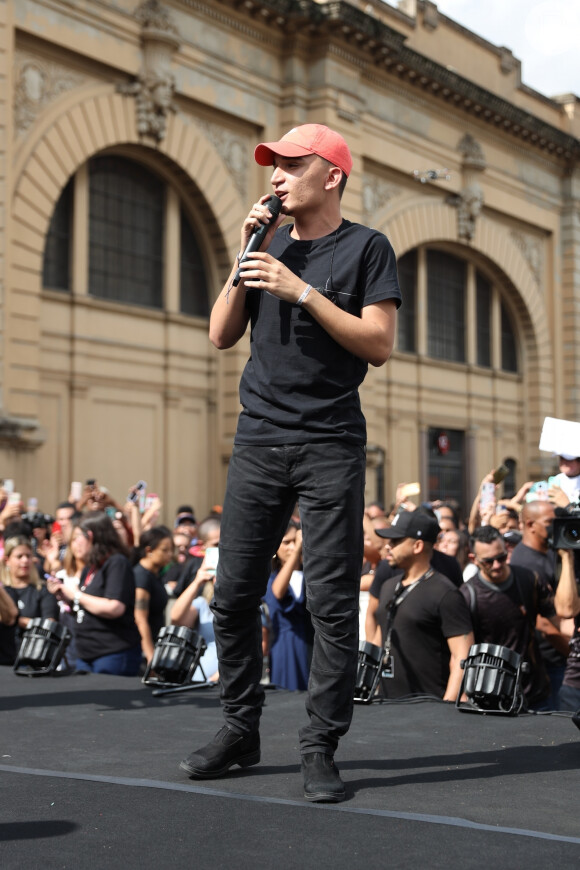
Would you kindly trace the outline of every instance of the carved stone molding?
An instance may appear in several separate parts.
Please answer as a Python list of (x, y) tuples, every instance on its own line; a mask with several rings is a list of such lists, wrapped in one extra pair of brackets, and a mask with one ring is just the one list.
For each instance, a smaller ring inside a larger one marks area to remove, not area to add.
[(466, 133), (457, 145), (457, 150), (462, 156), (462, 161), (463, 167), (472, 169), (482, 171), (486, 168), (486, 162), (483, 150), (481, 146), (470, 133)]
[(43, 110), (62, 94), (82, 85), (88, 80), (86, 76), (71, 70), (62, 64), (16, 49), (15, 60), (14, 127), (16, 137), (23, 135), (35, 122)]
[(145, 0), (134, 13), (141, 26), (142, 64), (140, 71), (133, 82), (119, 84), (116, 89), (121, 93), (135, 97), (137, 130), (140, 136), (149, 137), (159, 142), (165, 137), (168, 113), (178, 111), (173, 99), (175, 90), (175, 78), (172, 71), (173, 56), (180, 44), (178, 33), (171, 20), (169, 12), (158, 0)]
[(510, 73), (516, 68), (521, 65), (510, 49), (503, 46), (499, 48), (500, 56), (500, 68), (502, 73), (506, 75)]
[(439, 21), (439, 15), (437, 5), (428, 0), (424, 3), (423, 18), (423, 25), (427, 30), (432, 31), (438, 27)]
[(46, 442), (46, 431), (40, 426), (39, 421), (0, 415), (0, 446), (4, 448), (12, 449), (20, 451), (25, 450), (32, 450), (36, 449)]
[(462, 188), (459, 194), (448, 199), (449, 203), (457, 208), (457, 234), (459, 239), (470, 241), (474, 238), (477, 219), (482, 211), (484, 200), (483, 190), (477, 179), (478, 174), (486, 169), (485, 157), (480, 144), (469, 133), (465, 133), (457, 146), (457, 150), (462, 156)]
[(250, 155), (252, 151), (250, 144), (246, 139), (217, 124), (203, 121), (196, 121), (197, 125), (208, 138), (227, 167), (231, 175), (234, 185), (242, 197), (246, 199), (248, 180), (250, 176)]
[(402, 188), (392, 183), (386, 181), (370, 173), (363, 174), (362, 197), (362, 204), (366, 222), (370, 222), (371, 218), (384, 208), (397, 196), (401, 194)]
[(540, 241), (532, 236), (526, 235), (520, 232), (513, 230), (510, 234), (512, 240), (521, 252), (529, 266), (535, 280), (536, 284), (540, 285), (543, 268), (543, 247)]

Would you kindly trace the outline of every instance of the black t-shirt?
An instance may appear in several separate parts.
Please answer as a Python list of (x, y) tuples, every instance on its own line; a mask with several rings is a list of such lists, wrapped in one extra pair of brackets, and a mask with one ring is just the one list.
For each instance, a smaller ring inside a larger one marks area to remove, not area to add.
[(135, 580), (135, 587), (143, 589), (150, 594), (149, 602), (148, 621), (154, 643), (156, 641), (159, 631), (165, 624), (165, 610), (168, 600), (168, 595), (162, 580), (157, 575), (143, 567), (141, 564), (137, 564), (133, 569)]
[[(21, 588), (5, 587), (5, 590), (18, 607), (18, 616), (32, 618), (50, 618), (58, 620), (59, 616), (59, 609), (57, 599), (44, 586), (39, 589), (31, 585)], [(18, 643), (21, 638), (23, 630), (16, 629), (16, 639)]]
[[(556, 587), (555, 573), (556, 555), (553, 550), (543, 553), (532, 548), (521, 542), (514, 549), (510, 561), (510, 566), (523, 567), (537, 574), (542, 585), (554, 592)], [(537, 641), (543, 659), (546, 664), (553, 667), (563, 667), (567, 660), (553, 647), (551, 643), (538, 632)]]
[[(460, 591), (466, 601), (471, 612), (476, 643), (491, 643), (506, 647), (520, 654), (531, 667), (530, 673), (522, 673), (522, 682), (525, 693), (530, 701), (539, 700), (547, 694), (549, 686), (545, 669), (535, 642), (534, 624), (538, 614), (550, 618), (555, 614), (552, 594), (530, 570), (517, 566), (511, 566), (510, 576), (506, 582), (500, 585), (485, 582), (479, 574), (467, 581)], [(472, 607), (469, 587), (475, 592), (475, 603)]]
[[(357, 390), (369, 369), (367, 362), (342, 348), (306, 310), (260, 290), (249, 288), (245, 297), (251, 325), (251, 353), (240, 382), (240, 398), (243, 409), (239, 419), (235, 443), (264, 445), (334, 440), (339, 439), (361, 444), (366, 442), (366, 427)], [(294, 240), (290, 235), (291, 225), (278, 228), (267, 252), (286, 265), (291, 271), (331, 300), (336, 306), (358, 317), (364, 306), (392, 298), (399, 307), (401, 300), (394, 252), (387, 238), (380, 232), (343, 220), (338, 230), (325, 237), (307, 241)]]
[(0, 622), (0, 665), (13, 665), (15, 660), (17, 651), (16, 640), (16, 625), (9, 626)]
[[(386, 697), (397, 698), (413, 694), (428, 694), (442, 698), (448, 684), (450, 651), (446, 639), (471, 633), (472, 628), (469, 610), (459, 590), (444, 576), (436, 572), (427, 579), (421, 580), (396, 609), (391, 636), (392, 677), (381, 680)], [(377, 619), (384, 638), (387, 618), (387, 606), (393, 597), (398, 581), (404, 575), (399, 571), (384, 582), (380, 591)]]
[(555, 571), (556, 555), (553, 550), (548, 550), (547, 554), (536, 550), (520, 542), (514, 549), (510, 561), (510, 565), (523, 567), (537, 574), (542, 584), (551, 588), (553, 593), (555, 590)]
[[(120, 601), (125, 604), (125, 612), (121, 617), (114, 619), (99, 617), (82, 610), (77, 614), (76, 643), (78, 656), (89, 663), (95, 659), (139, 646), (141, 641), (134, 619), (135, 589), (135, 581), (133, 571), (129, 561), (122, 554), (115, 554), (108, 559), (96, 572), (84, 591), (90, 595)], [(81, 580), (81, 586), (84, 585), (87, 573), (85, 568)]]
[(173, 592), (173, 594), (177, 599), (193, 581), (203, 562), (203, 557), (197, 556), (192, 556), (181, 566), (181, 570), (178, 576), (176, 585)]

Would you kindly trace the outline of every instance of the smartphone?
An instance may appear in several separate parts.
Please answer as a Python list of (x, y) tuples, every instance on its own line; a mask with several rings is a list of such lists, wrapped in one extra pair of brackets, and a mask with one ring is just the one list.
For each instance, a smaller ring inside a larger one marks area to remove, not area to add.
[(14, 480), (12, 479), (5, 479), (3, 482), (3, 487), (6, 493), (9, 494), (13, 492), (14, 490)]
[(144, 480), (140, 480), (135, 486), (131, 488), (128, 496), (128, 500), (135, 504), (139, 501), (140, 493), (146, 491), (147, 484)]
[(21, 503), (21, 493), (13, 491), (9, 493), (8, 500), (8, 505), (17, 505)]
[(27, 504), (27, 513), (36, 513), (38, 509), (38, 499), (34, 497), (29, 497)]
[(217, 566), (219, 557), (219, 547), (208, 547), (205, 551), (205, 567), (207, 571), (215, 576)]
[(486, 508), (495, 501), (495, 484), (492, 482), (487, 482), (482, 485), (480, 500), (480, 511)]
[(493, 483), (496, 485), (502, 482), (506, 478), (509, 473), (509, 469), (502, 463), (495, 471), (493, 477)]
[(526, 501), (529, 502), (537, 500), (544, 501), (548, 501), (548, 493), (549, 485), (547, 479), (542, 481), (538, 481), (533, 483), (526, 497)]
[(152, 505), (154, 501), (158, 499), (158, 495), (155, 493), (150, 493), (146, 496), (145, 501), (145, 510), (148, 510)]
[(62, 528), (60, 522), (56, 521), (52, 523), (52, 527), (51, 532), (53, 534), (57, 534), (62, 532)]
[(86, 486), (93, 487), (94, 487), (96, 483), (96, 479), (87, 479), (86, 482)]
[(82, 481), (72, 481), (70, 487), (70, 495), (73, 502), (76, 502), (80, 500), (82, 495)]

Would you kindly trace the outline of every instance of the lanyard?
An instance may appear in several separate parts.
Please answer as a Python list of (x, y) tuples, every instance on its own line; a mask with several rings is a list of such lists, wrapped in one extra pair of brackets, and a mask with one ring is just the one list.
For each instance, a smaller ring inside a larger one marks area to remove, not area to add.
[(402, 579), (398, 581), (396, 588), (392, 597), (387, 605), (387, 617), (385, 625), (385, 638), (383, 644), (385, 662), (389, 658), (391, 646), (391, 639), (394, 620), (397, 610), (402, 603), (415, 588), (423, 581), (428, 579), (434, 572), (434, 568), (429, 568), (422, 576), (404, 588)]

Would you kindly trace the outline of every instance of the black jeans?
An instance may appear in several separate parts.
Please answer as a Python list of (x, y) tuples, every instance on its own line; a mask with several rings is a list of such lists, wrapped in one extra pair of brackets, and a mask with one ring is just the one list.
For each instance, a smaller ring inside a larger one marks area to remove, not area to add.
[(296, 501), (298, 501), (303, 532), (303, 562), (307, 601), (314, 628), (314, 645), (306, 706), (310, 722), (300, 730), (301, 753), (320, 751), (333, 755), (340, 737), (348, 730), (352, 717), (358, 646), (358, 608), (363, 546), (362, 521), (364, 506), (365, 447), (337, 442), (278, 446), (236, 446), (231, 457), (221, 525), (220, 554), (212, 606), (224, 713), (227, 724), (237, 733), (244, 734), (258, 729), (264, 692), (260, 682), (262, 670), (260, 603), (267, 586), (273, 557), (287, 528)]

